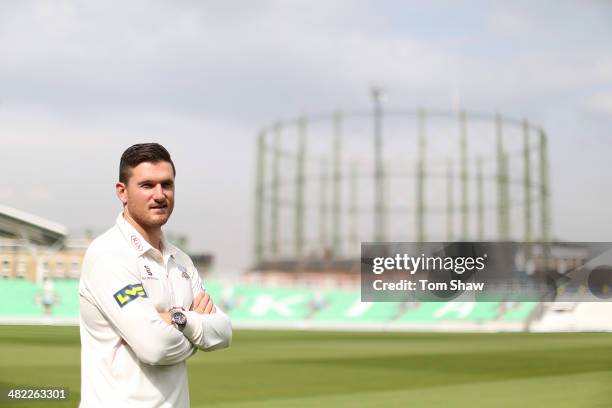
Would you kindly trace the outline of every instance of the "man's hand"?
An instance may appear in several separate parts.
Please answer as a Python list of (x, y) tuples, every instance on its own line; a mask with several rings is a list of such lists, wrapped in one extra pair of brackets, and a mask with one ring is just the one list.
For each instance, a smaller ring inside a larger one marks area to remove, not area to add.
[(201, 314), (209, 314), (216, 313), (216, 308), (214, 305), (212, 300), (208, 294), (203, 290), (198, 293), (191, 306), (190, 309), (191, 310)]
[(172, 323), (171, 316), (171, 312), (159, 312), (160, 317), (168, 324), (171, 325)]

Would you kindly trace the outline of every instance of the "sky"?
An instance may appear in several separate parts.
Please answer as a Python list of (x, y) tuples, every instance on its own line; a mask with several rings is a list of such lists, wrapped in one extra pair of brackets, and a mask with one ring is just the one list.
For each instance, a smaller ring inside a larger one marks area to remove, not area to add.
[(479, 2), (321, 1), (183, 1), (108, 1), (0, 2), (0, 163), (4, 176), (0, 190), (0, 203), (67, 225), (72, 236), (81, 236), (87, 227), (99, 234), (111, 226), (121, 209), (114, 193), (119, 158), (124, 149), (137, 142), (158, 141), (169, 149), (177, 166), (177, 202), (168, 230), (188, 235), (192, 251), (214, 253), (218, 270), (241, 271), (252, 262), (255, 149), (258, 130), (278, 120), (337, 110), (371, 109), (370, 89), (374, 84), (385, 89), (385, 106), (412, 109), (422, 106), (447, 110), (458, 104), (466, 110), (526, 118), (546, 129), (549, 136), (554, 237), (577, 241), (612, 241), (612, 195), (607, 175), (612, 148), (612, 4), (604, 1)]

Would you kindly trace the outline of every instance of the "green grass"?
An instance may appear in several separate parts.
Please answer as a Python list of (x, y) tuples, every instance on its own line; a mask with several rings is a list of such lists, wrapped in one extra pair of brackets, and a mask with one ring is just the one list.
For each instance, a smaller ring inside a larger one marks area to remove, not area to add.
[[(460, 407), (610, 407), (612, 401), (612, 334), (438, 334), (236, 331), (231, 349), (210, 353), (199, 352), (189, 362), (192, 407), (216, 406), (297, 407), (325, 406), (342, 407), (367, 406)], [(18, 407), (76, 406), (79, 398), (79, 337), (77, 327), (30, 327), (0, 326), (0, 383), (4, 386), (65, 386), (71, 389), (71, 402), (66, 404), (14, 404)]]

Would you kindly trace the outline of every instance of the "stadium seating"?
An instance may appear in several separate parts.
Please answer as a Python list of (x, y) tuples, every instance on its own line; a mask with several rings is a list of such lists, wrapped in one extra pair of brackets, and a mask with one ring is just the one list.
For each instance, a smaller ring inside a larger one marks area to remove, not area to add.
[[(343, 289), (315, 290), (304, 288), (274, 288), (249, 285), (225, 286), (217, 282), (207, 283), (206, 288), (217, 304), (227, 311), (235, 323), (282, 323), (309, 322), (325, 325), (342, 324), (407, 323), (430, 324), (442, 322), (517, 322), (524, 321), (536, 307), (536, 302), (510, 303), (493, 302), (405, 303), (375, 302), (360, 302), (360, 291)], [(0, 299), (0, 318), (35, 317), (44, 317), (42, 302), (43, 288), (28, 280), (0, 280), (0, 291), (4, 294)], [(60, 279), (53, 282), (55, 300), (51, 315), (55, 318), (77, 319), (79, 314), (78, 295), (78, 280)]]
[(42, 305), (39, 299), (43, 290), (31, 282), (26, 280), (0, 280), (0, 293), (3, 293), (0, 297), (0, 315), (4, 316), (19, 317), (35, 317), (43, 315)]
[(56, 280), (54, 287), (58, 297), (58, 303), (53, 308), (53, 315), (57, 317), (78, 317), (79, 305), (78, 287), (79, 283), (77, 280)]
[[(483, 322), (496, 320), (509, 322), (525, 320), (536, 306), (536, 302), (529, 302), (506, 304), (499, 302), (398, 303), (386, 302), (360, 302), (360, 291), (332, 290), (314, 292), (306, 289), (282, 289), (262, 288), (251, 286), (237, 286), (232, 289), (232, 307), (227, 309), (235, 321), (298, 321), (307, 320), (324, 323), (391, 322), (403, 322), (434, 323), (444, 321), (460, 321)], [(220, 302), (217, 294), (216, 302)]]

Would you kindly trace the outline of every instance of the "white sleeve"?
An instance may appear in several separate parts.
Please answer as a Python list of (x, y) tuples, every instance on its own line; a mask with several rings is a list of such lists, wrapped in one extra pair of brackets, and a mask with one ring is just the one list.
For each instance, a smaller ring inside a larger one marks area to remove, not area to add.
[(115, 261), (98, 258), (94, 260), (90, 268), (84, 267), (87, 294), (113, 327), (117, 333), (129, 346), (143, 363), (154, 365), (172, 365), (183, 361), (192, 355), (196, 350), (190, 342), (175, 328), (162, 320), (154, 306), (148, 298), (140, 280), (132, 274), (127, 266)]
[[(205, 351), (212, 351), (229, 347), (232, 340), (232, 327), (230, 318), (215, 304), (216, 313), (208, 314), (202, 314), (192, 311), (185, 311), (187, 323), (183, 331), (184, 335), (198, 348)], [(196, 268), (192, 265), (192, 287), (194, 299), (203, 289), (202, 283)]]
[(205, 351), (212, 351), (229, 347), (232, 339), (232, 328), (231, 321), (227, 315), (216, 305), (216, 312), (211, 314), (202, 314), (192, 311), (188, 311), (184, 312), (187, 319), (187, 323), (183, 331), (184, 335), (198, 348)]

